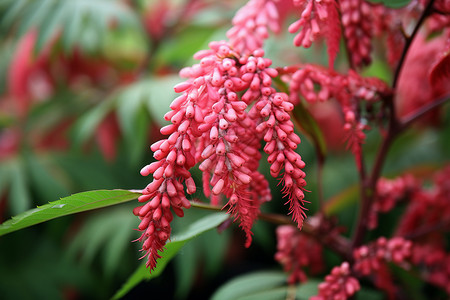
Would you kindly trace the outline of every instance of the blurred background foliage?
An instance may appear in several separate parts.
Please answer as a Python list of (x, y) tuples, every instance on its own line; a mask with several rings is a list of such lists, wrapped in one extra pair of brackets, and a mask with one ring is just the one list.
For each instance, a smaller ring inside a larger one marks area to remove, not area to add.
[[(149, 145), (160, 138), (159, 127), (164, 124), (163, 116), (175, 95), (173, 85), (181, 81), (177, 74), (181, 68), (193, 63), (192, 54), (206, 48), (209, 41), (224, 39), (232, 17), (243, 1), (177, 0), (0, 0), (0, 223), (26, 210), (77, 192), (98, 189), (142, 189), (150, 179), (139, 176), (139, 169), (153, 160)], [(138, 237), (136, 230), (139, 221), (131, 212), (136, 203), (127, 203), (113, 207), (61, 218), (0, 238), (0, 290), (2, 299), (83, 299), (111, 297), (139, 265), (139, 244), (130, 242)], [(272, 259), (276, 248), (274, 225), (258, 221), (254, 228), (255, 240), (250, 249), (244, 249), (242, 233), (235, 226), (219, 234), (215, 231), (208, 232), (186, 245), (176, 257), (162, 277), (141, 284), (125, 297), (131, 299), (143, 294), (157, 298), (206, 299), (221, 285), (234, 276), (256, 270), (282, 270)], [(425, 174), (446, 160), (450, 151), (450, 115), (447, 107), (439, 126), (447, 129), (438, 131), (433, 128), (416, 128), (404, 134), (391, 151), (385, 170), (391, 177), (410, 169), (419, 174)], [(351, 154), (331, 148), (323, 174), (328, 214), (335, 214), (350, 235), (357, 204), (357, 174)], [(283, 66), (299, 60), (327, 64), (323, 48), (306, 50), (294, 49), (289, 35), (283, 34), (267, 40), (266, 55), (274, 60), (274, 66)], [(314, 146), (304, 137), (299, 151), (307, 164), (308, 190), (316, 190), (316, 167)], [(276, 180), (271, 179), (274, 200), (263, 207), (265, 211), (286, 213)], [(174, 221), (174, 232), (207, 213), (192, 207), (183, 219)], [(389, 79), (390, 70), (383, 60), (376, 58), (373, 67), (366, 71), (369, 75)], [(371, 132), (365, 148), (369, 162), (380, 142), (379, 133)], [(313, 192), (308, 194), (311, 214), (317, 209), (317, 195)], [(267, 165), (263, 159), (261, 169), (270, 178)], [(327, 259), (336, 260), (331, 253)]]

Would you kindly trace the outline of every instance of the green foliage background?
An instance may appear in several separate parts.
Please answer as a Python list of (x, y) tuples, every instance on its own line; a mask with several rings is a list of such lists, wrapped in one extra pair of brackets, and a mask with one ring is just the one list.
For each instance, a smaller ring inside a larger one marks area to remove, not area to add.
[[(102, 61), (114, 67), (112, 79), (75, 86), (63, 80), (57, 83), (51, 96), (41, 101), (33, 102), (25, 119), (0, 105), (0, 135), (15, 128), (23, 132), (17, 149), (6, 156), (0, 156), (0, 220), (4, 222), (13, 216), (17, 217), (0, 225), (0, 299), (67, 299), (109, 298), (114, 295), (135, 298), (142, 294), (158, 298), (187, 298), (210, 297), (217, 290), (213, 299), (265, 299), (284, 299), (288, 293), (304, 300), (315, 292), (320, 278), (314, 278), (308, 283), (290, 291), (286, 284), (286, 276), (273, 259), (276, 245), (273, 225), (259, 221), (254, 228), (255, 238), (250, 249), (243, 249), (243, 234), (234, 226), (219, 234), (213, 229), (225, 220), (224, 215), (203, 211), (194, 207), (187, 212), (185, 218), (174, 220), (174, 236), (166, 254), (174, 259), (162, 273), (166, 263), (160, 264), (162, 276), (145, 283), (140, 282), (149, 278), (139, 259), (139, 244), (130, 242), (140, 236), (134, 230), (139, 223), (131, 211), (137, 205), (136, 194), (125, 190), (144, 188), (150, 179), (139, 176), (139, 169), (153, 160), (148, 145), (159, 139), (158, 127), (165, 124), (163, 116), (174, 96), (173, 85), (181, 81), (177, 74), (178, 70), (193, 63), (192, 54), (206, 48), (209, 41), (224, 39), (233, 14), (242, 3), (238, 1), (211, 2), (196, 12), (195, 17), (181, 14), (186, 1), (169, 1), (174, 8), (162, 38), (155, 39), (146, 32), (144, 22), (147, 7), (154, 8), (155, 1), (83, 0), (66, 1), (54, 0), (0, 0), (0, 103), (9, 101), (8, 84), (12, 58), (22, 38), (32, 30), (38, 32), (34, 50), (36, 54), (47, 49), (53, 58), (59, 55), (72, 55), (76, 50), (91, 61)], [(312, 120), (309, 129), (304, 133), (300, 152), (307, 166), (310, 212), (316, 211), (316, 156), (315, 145), (320, 144), (321, 152), (328, 154), (323, 175), (328, 214), (337, 216), (350, 235), (357, 206), (357, 175), (351, 154), (340, 152), (329, 152)], [(447, 106), (441, 132), (432, 128), (408, 131), (400, 139), (389, 154), (384, 173), (393, 176), (408, 170), (420, 174), (435, 169), (447, 159), (450, 152), (450, 114)], [(291, 37), (286, 34), (269, 40), (266, 47), (266, 56), (272, 58), (276, 67), (291, 63), (283, 53), (288, 49), (305, 61), (327, 64), (323, 49), (294, 49)], [(119, 135), (115, 146), (117, 153), (113, 159), (106, 159), (98, 145), (96, 131), (100, 123), (111, 113), (116, 115)], [(64, 149), (35, 147), (33, 139), (51, 132), (65, 120), (73, 120), (65, 134), (70, 144)], [(276, 179), (271, 181), (274, 199), (262, 208), (266, 211), (286, 213)], [(389, 68), (382, 59), (375, 58), (374, 67), (365, 71), (372, 76), (389, 79)], [(379, 133), (371, 132), (364, 148), (371, 158), (380, 141)], [(358, 299), (382, 299), (382, 294), (366, 288)], [(126, 72), (134, 73), (133, 79), (124, 83), (113, 79)], [(264, 158), (260, 169), (270, 178)], [(330, 266), (337, 260), (330, 254), (326, 258)], [(242, 275), (218, 289), (221, 285), (237, 275)], [(88, 190), (109, 190), (95, 192), (76, 194)], [(409, 1), (395, 1), (395, 5), (404, 5)], [(200, 182), (200, 174), (196, 173), (196, 182)], [(302, 116), (307, 112), (301, 110), (296, 112)], [(96, 207), (94, 199), (101, 200)], [(12, 232), (39, 223), (39, 225)]]

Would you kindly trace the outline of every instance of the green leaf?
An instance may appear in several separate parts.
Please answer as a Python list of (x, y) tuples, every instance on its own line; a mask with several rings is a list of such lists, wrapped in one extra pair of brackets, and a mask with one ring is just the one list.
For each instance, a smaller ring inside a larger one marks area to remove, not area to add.
[(70, 194), (67, 189), (63, 184), (59, 175), (59, 181), (56, 177), (57, 174), (52, 174), (52, 171), (62, 171), (56, 169), (55, 166), (50, 165), (48, 161), (44, 161), (44, 157), (40, 156), (36, 156), (30, 153), (30, 154), (25, 156), (28, 172), (30, 176), (30, 182), (32, 186), (36, 189), (36, 193), (43, 199), (53, 199), (57, 198), (61, 196), (66, 196)]
[(234, 278), (219, 288), (214, 294), (211, 299), (214, 300), (229, 300), (242, 299), (243, 297), (261, 293), (265, 291), (269, 291), (284, 284), (287, 278), (285, 273), (280, 271), (259, 271)]
[(403, 7), (407, 5), (412, 1), (410, 0), (369, 0), (370, 2), (375, 3), (382, 3), (384, 6), (392, 8), (399, 8)]
[(242, 297), (237, 298), (235, 299), (244, 300), (281, 300), (290, 299), (287, 297), (289, 290), (288, 286), (283, 286), (283, 287), (266, 290)]
[(337, 213), (345, 209), (350, 205), (357, 203), (359, 198), (359, 185), (353, 185), (329, 199), (324, 206), (324, 210), (327, 215), (332, 215)]
[(128, 293), (132, 289), (144, 280), (149, 280), (159, 276), (163, 271), (169, 262), (179, 251), (186, 243), (201, 234), (216, 227), (226, 220), (229, 216), (224, 213), (214, 213), (194, 222), (187, 227), (185, 231), (172, 237), (170, 242), (165, 245), (165, 250), (160, 254), (162, 257), (158, 261), (156, 268), (150, 273), (148, 269), (146, 268), (145, 263), (141, 264), (133, 274), (129, 278), (120, 289), (111, 299), (119, 299)]
[(318, 294), (318, 285), (323, 281), (321, 280), (312, 278), (308, 278), (308, 279), (309, 280), (304, 283), (302, 283), (297, 286), (296, 295), (296, 299), (301, 300), (307, 300), (311, 297)]
[[(202, 256), (203, 252), (199, 248), (197, 244), (200, 239), (204, 238), (207, 233), (205, 233), (205, 234), (185, 245), (174, 259), (176, 287), (175, 290), (175, 298), (180, 299), (184, 298), (188, 295), (190, 290), (199, 271), (199, 262)], [(208, 233), (212, 233), (216, 236), (219, 236), (214, 232), (212, 231)], [(208, 249), (207, 253), (212, 252), (212, 249)]]
[(91, 191), (75, 194), (25, 212), (10, 219), (0, 225), (0, 236), (9, 233), (37, 224), (67, 215), (118, 204), (136, 199), (141, 194), (135, 192), (124, 190), (98, 190), (96, 191)]
[(18, 29), (17, 38), (21, 36), (32, 29), (36, 29), (38, 36), (38, 41), (36, 46), (38, 51), (49, 41), (59, 33), (61, 37), (64, 49), (69, 52), (77, 45), (83, 50), (92, 51), (101, 51), (105, 38), (112, 29), (112, 24), (117, 25), (113, 28), (128, 28), (142, 35), (144, 32), (138, 16), (132, 9), (121, 1), (101, 0), (92, 1), (88, 0), (65, 1), (53, 0), (3, 0), (0, 6), (5, 8), (4, 17), (1, 21), (2, 26), (12, 31)]
[(26, 172), (22, 161), (17, 158), (10, 166), (10, 180), (9, 203), (11, 210), (12, 214), (18, 214), (23, 212), (31, 206), (31, 199), (29, 193), (28, 184), (28, 180)]
[(148, 100), (149, 94), (147, 90), (146, 92), (148, 81), (144, 80), (125, 88), (117, 97), (117, 115), (121, 130), (123, 133), (126, 144), (130, 152), (130, 161), (135, 164), (142, 156), (146, 147), (150, 118), (146, 103)]
[(321, 130), (314, 118), (309, 112), (302, 102), (298, 103), (293, 110), (293, 120), (296, 126), (304, 131), (312, 140), (318, 153), (322, 158), (326, 157), (327, 151), (327, 147)]
[(148, 82), (148, 101), (147, 103), (149, 111), (153, 119), (157, 121), (160, 125), (167, 124), (167, 121), (164, 120), (164, 114), (169, 110), (168, 108), (177, 95), (172, 88), (177, 84), (183, 81), (177, 74), (172, 76), (166, 76), (158, 78), (154, 78)]
[(112, 109), (114, 104), (114, 100), (112, 99), (103, 102), (95, 106), (87, 112), (75, 123), (73, 131), (73, 139), (76, 145), (80, 145), (92, 136), (100, 123)]
[(116, 272), (122, 262), (127, 249), (131, 245), (130, 240), (136, 239), (136, 232), (130, 228), (137, 228), (140, 220), (131, 213), (131, 209), (127, 206), (115, 207), (105, 209), (100, 212), (92, 213), (88, 219), (83, 223), (82, 227), (73, 239), (66, 253), (68, 257), (74, 260), (79, 256), (81, 264), (86, 265), (92, 264), (97, 256), (102, 264), (104, 273), (103, 277), (112, 277)]

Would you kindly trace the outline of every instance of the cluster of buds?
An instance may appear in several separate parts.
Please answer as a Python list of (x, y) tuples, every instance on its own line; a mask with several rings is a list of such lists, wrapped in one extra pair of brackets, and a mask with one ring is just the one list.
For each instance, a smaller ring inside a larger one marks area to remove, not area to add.
[(310, 300), (332, 300), (336, 299), (343, 300), (347, 299), (351, 297), (360, 289), (360, 285), (358, 280), (351, 275), (350, 265), (348, 262), (344, 262), (339, 266), (333, 268), (330, 274), (325, 277), (325, 282), (320, 283), (318, 287), (318, 295), (311, 297)]
[(297, 33), (294, 39), (294, 45), (309, 48), (316, 39), (323, 35), (326, 39), (328, 48), (329, 60), (329, 66), (332, 68), (336, 55), (339, 49), (340, 32), (340, 25), (339, 16), (337, 8), (338, 4), (335, 0), (294, 0), (294, 6), (301, 8), (301, 13), (300, 18), (289, 26), (288, 31), (291, 33)]
[(391, 92), (389, 88), (383, 81), (376, 78), (363, 78), (351, 69), (348, 74), (340, 74), (331, 70), (315, 65), (305, 65), (297, 70), (293, 70), (290, 68), (284, 68), (283, 71), (286, 75), (282, 78), (289, 84), (289, 95), (291, 103), (299, 103), (303, 97), (309, 103), (314, 103), (318, 101), (325, 101), (331, 99), (335, 99), (340, 105), (345, 123), (343, 128), (346, 133), (347, 146), (355, 156), (358, 163), (366, 136), (364, 130), (368, 129), (367, 119), (362, 117), (361, 113), (358, 109), (358, 103), (365, 102), (369, 104), (379, 101), (381, 95), (385, 95)]
[(411, 174), (407, 174), (393, 179), (380, 178), (377, 183), (376, 190), (376, 195), (374, 203), (371, 210), (368, 223), (368, 227), (372, 229), (376, 228), (378, 224), (378, 213), (386, 213), (392, 210), (399, 201), (407, 197), (407, 195), (411, 193), (415, 190), (418, 185), (417, 181)]
[(412, 242), (401, 237), (395, 237), (388, 240), (388, 239), (381, 237), (374, 242), (368, 245), (361, 246), (360, 248), (355, 249), (353, 254), (355, 261), (353, 269), (362, 275), (366, 276), (377, 273), (383, 263), (391, 262), (397, 265), (401, 265), (405, 264), (411, 255)]
[(144, 190), (139, 201), (148, 203), (134, 210), (142, 221), (138, 228), (144, 232), (139, 240), (144, 243), (143, 250), (147, 252), (150, 267), (154, 269), (156, 258), (170, 235), (171, 208), (180, 217), (183, 213), (182, 208), (187, 208), (191, 205), (185, 196), (183, 182), (189, 195), (196, 191), (196, 186), (188, 170), (200, 162), (199, 168), (203, 173), (203, 189), (205, 196), (210, 197), (213, 204), (222, 204), (223, 195), (227, 200), (226, 205), (230, 213), (240, 220), (240, 226), (246, 234), (246, 247), (251, 243), (251, 228), (259, 212), (260, 205), (271, 198), (269, 186), (263, 175), (257, 171), (261, 155), (259, 151), (261, 138), (266, 142), (264, 150), (269, 156), (268, 160), (271, 165), (271, 173), (275, 178), (283, 171), (284, 192), (289, 199), (290, 210), (296, 223), (300, 229), (305, 215), (303, 210), (304, 200), (305, 173), (301, 170), (305, 165), (300, 156), (294, 151), (301, 140), (294, 132), (294, 126), (290, 119), (289, 113), (293, 108), (286, 94), (276, 92), (272, 86), (272, 78), (278, 75), (277, 70), (270, 68), (271, 60), (263, 57), (264, 51), (257, 49), (250, 55), (242, 55), (225, 42), (211, 42), (209, 50), (200, 51), (193, 56), (201, 62), (191, 67), (182, 69), (179, 75), (188, 79), (174, 87), (175, 91), (182, 94), (174, 100), (170, 106), (172, 110), (165, 115), (165, 119), (171, 123), (161, 129), (161, 133), (169, 137), (153, 144), (151, 148), (157, 161), (143, 168), (141, 174), (145, 176), (152, 174), (154, 179)]
[(363, 0), (341, 0), (340, 3), (341, 18), (348, 50), (352, 64), (356, 67), (370, 64), (371, 60), (370, 54), (372, 46), (371, 44), (372, 34), (372, 10), (369, 4)]
[(307, 280), (307, 278), (303, 268), (308, 267), (311, 274), (316, 274), (323, 270), (324, 266), (322, 245), (312, 238), (302, 233), (295, 227), (287, 225), (282, 225), (277, 228), (277, 251), (274, 258), (282, 265), (285, 271), (290, 273), (288, 280), (289, 284), (294, 284), (298, 282), (302, 282)]
[(418, 188), (412, 193), (410, 202), (401, 220), (397, 229), (397, 235), (409, 235), (424, 229), (438, 227), (448, 228), (450, 221), (450, 206), (448, 205), (449, 201), (450, 187), (450, 166), (448, 165), (435, 174), (433, 178), (433, 186)]
[(444, 248), (440, 245), (429, 243), (425, 244), (413, 244), (411, 261), (419, 270), (425, 280), (433, 284), (442, 288), (450, 295), (450, 254), (445, 252)]
[(238, 11), (232, 20), (233, 26), (227, 33), (231, 46), (237, 51), (242, 54), (249, 54), (263, 46), (264, 40), (268, 38), (268, 28), (277, 34), (280, 31), (279, 16), (278, 10), (275, 4), (270, 0), (250, 0), (247, 4), (240, 9)]
[(373, 280), (375, 285), (380, 289), (386, 292), (390, 299), (395, 299), (396, 290), (391, 273), (387, 264), (388, 263), (393, 263), (406, 269), (409, 269), (409, 260), (411, 256), (412, 248), (412, 242), (401, 237), (395, 237), (388, 240), (387, 238), (381, 237), (368, 245), (364, 245), (354, 250), (353, 254), (355, 262), (354, 261), (353, 270), (362, 276), (370, 276)]

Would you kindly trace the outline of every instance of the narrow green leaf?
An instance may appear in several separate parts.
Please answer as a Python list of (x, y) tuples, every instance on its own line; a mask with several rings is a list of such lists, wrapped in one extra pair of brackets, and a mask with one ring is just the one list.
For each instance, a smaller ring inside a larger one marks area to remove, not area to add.
[(37, 224), (67, 215), (90, 210), (118, 204), (136, 199), (141, 194), (126, 190), (98, 190), (96, 191), (91, 191), (75, 194), (25, 212), (10, 219), (0, 225), (0, 236), (9, 233)]
[(359, 196), (359, 189), (358, 185), (353, 185), (348, 188), (329, 199), (325, 205), (324, 210), (327, 215), (332, 215), (337, 213), (348, 207), (350, 205), (357, 203)]
[(9, 204), (12, 214), (18, 214), (23, 212), (31, 206), (31, 199), (29, 193), (28, 184), (28, 180), (26, 172), (24, 169), (23, 162), (18, 159), (10, 165), (10, 180), (11, 180), (9, 196)]
[(52, 18), (46, 18), (42, 23), (40, 27), (40, 31), (37, 38), (36, 45), (36, 51), (40, 52), (43, 47), (55, 36), (58, 31), (63, 29), (63, 25), (66, 20), (69, 16), (73, 16), (67, 8), (67, 6), (60, 3), (55, 4), (56, 6), (52, 14)]
[(304, 283), (302, 283), (297, 286), (296, 295), (296, 299), (301, 300), (307, 300), (311, 297), (318, 294), (318, 286), (322, 281), (322, 280), (311, 278), (310, 278)]
[(242, 297), (249, 296), (253, 294), (260, 293), (264, 291), (268, 291), (281, 286), (286, 282), (286, 273), (279, 271), (259, 271), (234, 278), (219, 288), (214, 294), (211, 299), (214, 300), (230, 300), (241, 299)]
[(76, 145), (80, 145), (92, 136), (94, 132), (100, 123), (111, 110), (114, 104), (113, 99), (109, 101), (105, 101), (98, 105), (93, 108), (87, 112), (78, 120), (74, 126), (73, 133), (73, 138)]
[(412, 1), (410, 0), (369, 0), (370, 2), (375, 3), (382, 3), (384, 6), (392, 8), (399, 8), (403, 7), (407, 5)]
[(63, 9), (70, 12), (71, 17), (67, 19), (64, 25), (64, 30), (62, 36), (62, 42), (63, 48), (66, 53), (69, 53), (76, 42), (79, 35), (79, 33), (82, 28), (82, 19), (83, 17), (81, 8), (77, 5), (76, 5), (75, 1), (70, 1), (65, 4)]
[(179, 251), (184, 245), (187, 242), (199, 235), (218, 226), (230, 216), (224, 213), (214, 213), (203, 218), (189, 225), (183, 233), (177, 234), (172, 237), (170, 242), (165, 245), (165, 250), (159, 254), (163, 257), (158, 260), (156, 268), (150, 273), (148, 269), (146, 268), (145, 263), (141, 264), (120, 289), (111, 299), (119, 299), (128, 293), (132, 289), (144, 280), (149, 280), (159, 276), (163, 271), (169, 262)]
[(21, 17), (23, 13), (23, 11), (26, 6), (31, 1), (23, 0), (11, 0), (4, 4), (4, 7), (8, 7), (7, 11), (6, 12), (2, 17), (0, 22), (0, 26), (5, 27), (9, 27), (13, 26), (13, 23)]
[(60, 180), (57, 180), (52, 172), (52, 167), (46, 160), (44, 163), (44, 158), (40, 156), (36, 156), (31, 153), (25, 157), (28, 172), (30, 176), (30, 182), (35, 189), (40, 198), (45, 199), (53, 199), (57, 198), (61, 196), (65, 196), (69, 195), (68, 189), (64, 186)]
[(167, 109), (173, 100), (177, 96), (173, 89), (176, 84), (182, 81), (178, 75), (174, 75), (172, 76), (167, 76), (158, 78), (154, 78), (148, 82), (148, 97), (147, 103), (149, 111), (153, 119), (157, 121), (161, 125), (168, 123), (163, 118), (164, 114), (169, 110)]
[(147, 95), (147, 89), (146, 84), (149, 83), (145, 80), (136, 83), (128, 87), (117, 96), (117, 112), (119, 124), (124, 136), (127, 147), (130, 153), (130, 161), (133, 163), (137, 163), (142, 156), (144, 152), (147, 141), (150, 117), (145, 104)]
[[(205, 234), (187, 244), (183, 248), (179, 253), (174, 259), (176, 281), (175, 294), (175, 298), (179, 299), (186, 298), (194, 282), (195, 276), (198, 270), (199, 260), (202, 255), (202, 251), (198, 246), (198, 241), (203, 238), (204, 238), (207, 233)], [(209, 252), (213, 249), (208, 249), (210, 250), (205, 252)], [(216, 233), (215, 236), (219, 236)], [(211, 231), (213, 234), (215, 233)]]
[(47, 19), (50, 17), (58, 3), (54, 0), (42, 0), (40, 1), (33, 1), (27, 5), (27, 18), (23, 18), (20, 23), (19, 31), (22, 36), (24, 34), (33, 28), (40, 28), (41, 24)]
[(0, 196), (2, 196), (3, 192), (9, 187), (11, 179), (10, 164), (11, 163), (6, 162), (2, 162), (2, 164), (0, 164)]
[(289, 291), (289, 287), (285, 286), (281, 287), (268, 290), (266, 290), (254, 293), (253, 294), (242, 297), (236, 298), (236, 300), (282, 300), (289, 299), (287, 296)]
[(327, 147), (321, 130), (316, 121), (303, 104), (301, 101), (300, 103), (296, 105), (293, 111), (293, 120), (296, 126), (304, 131), (312, 140), (317, 150), (322, 157), (325, 157), (327, 153)]

